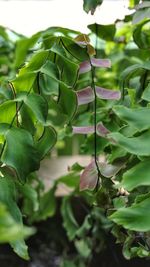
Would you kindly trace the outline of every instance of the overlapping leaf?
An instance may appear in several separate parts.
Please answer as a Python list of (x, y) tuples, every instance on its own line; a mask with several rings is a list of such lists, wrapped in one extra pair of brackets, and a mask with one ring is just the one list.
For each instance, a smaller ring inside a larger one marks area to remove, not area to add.
[(147, 132), (143, 133), (140, 135), (139, 136), (130, 138), (126, 137), (119, 133), (114, 133), (108, 134), (108, 138), (111, 138), (117, 143), (115, 144), (123, 148), (130, 153), (135, 155), (148, 156), (150, 155), (150, 147), (149, 143), (150, 137), (150, 131), (145, 131)]
[[(39, 156), (38, 152), (34, 146), (33, 139), (30, 133), (23, 129), (15, 128), (16, 127), (9, 128), (9, 124), (6, 128), (8, 130), (5, 130), (4, 135), (6, 139), (6, 142), (3, 153), (1, 158), (2, 162), (11, 167), (14, 168), (16, 172), (19, 179), (24, 182), (27, 176), (32, 172), (38, 169), (39, 167), (40, 156)], [(0, 131), (2, 131), (1, 128)]]
[(142, 131), (150, 128), (150, 108), (145, 107), (141, 107), (132, 109), (119, 105), (114, 107), (113, 106), (113, 110), (119, 118), (126, 122), (131, 126), (132, 126), (139, 131)]

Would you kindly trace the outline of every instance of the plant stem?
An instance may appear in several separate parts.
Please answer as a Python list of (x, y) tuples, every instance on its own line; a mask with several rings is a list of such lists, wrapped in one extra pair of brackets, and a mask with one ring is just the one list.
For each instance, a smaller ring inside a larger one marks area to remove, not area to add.
[(90, 57), (89, 55), (89, 57), (91, 68), (91, 79), (92, 77), (91, 86), (92, 87), (94, 94), (94, 156), (95, 164), (97, 169), (98, 177), (96, 187), (96, 189), (98, 189), (100, 176), (100, 172), (98, 164), (97, 155), (97, 132), (96, 134), (97, 130), (97, 98), (95, 84), (94, 78), (95, 76), (95, 69), (92, 65), (92, 63)]

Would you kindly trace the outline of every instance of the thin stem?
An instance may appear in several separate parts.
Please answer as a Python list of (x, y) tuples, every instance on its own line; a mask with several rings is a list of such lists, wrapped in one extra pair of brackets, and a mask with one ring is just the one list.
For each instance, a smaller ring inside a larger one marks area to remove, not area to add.
[(92, 81), (91, 82), (91, 86), (93, 90), (94, 94), (94, 159), (98, 174), (97, 185), (96, 184), (96, 189), (98, 189), (100, 176), (100, 172), (98, 164), (97, 155), (97, 132), (96, 134), (97, 130), (97, 98), (95, 84), (94, 78), (95, 76), (95, 69), (92, 64), (90, 57), (89, 58), (89, 59), (91, 67), (91, 77)]

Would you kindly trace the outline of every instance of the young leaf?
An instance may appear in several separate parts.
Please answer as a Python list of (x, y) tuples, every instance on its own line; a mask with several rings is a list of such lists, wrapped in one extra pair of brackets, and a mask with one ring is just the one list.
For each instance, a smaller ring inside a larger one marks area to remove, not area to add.
[(96, 86), (96, 91), (97, 97), (101, 98), (99, 99), (112, 100), (119, 100), (121, 98), (121, 94), (120, 91), (116, 90), (111, 90)]
[(87, 104), (91, 102), (93, 102), (94, 98), (94, 94), (92, 88), (88, 86), (88, 87), (85, 88), (76, 92), (77, 94), (78, 106), (85, 104)]
[(98, 174), (97, 167), (94, 160), (87, 166), (86, 166), (80, 177), (80, 190), (84, 190), (88, 189), (93, 190), (96, 186), (98, 178)]
[(108, 137), (106, 136), (111, 132), (102, 124), (104, 123), (100, 122), (97, 124), (97, 131), (96, 129), (97, 135), (104, 137)]
[(76, 126), (71, 127), (73, 128), (73, 133), (78, 134), (89, 134), (94, 133), (94, 126), (80, 126), (78, 127)]
[(82, 74), (90, 71), (91, 69), (91, 65), (89, 61), (85, 61), (81, 63), (80, 62), (79, 73), (80, 74)]
[(81, 45), (85, 45), (86, 46), (89, 42), (90, 44), (90, 40), (88, 36), (89, 35), (83, 34), (81, 34), (77, 36), (74, 40), (75, 40), (77, 44)]
[(110, 68), (111, 66), (111, 61), (108, 59), (103, 59), (95, 58), (91, 58), (91, 62), (92, 66), (97, 67), (106, 68)]
[(125, 164), (109, 164), (104, 162), (100, 162), (98, 163), (101, 174), (105, 177), (109, 178), (114, 176), (121, 170), (124, 165)]

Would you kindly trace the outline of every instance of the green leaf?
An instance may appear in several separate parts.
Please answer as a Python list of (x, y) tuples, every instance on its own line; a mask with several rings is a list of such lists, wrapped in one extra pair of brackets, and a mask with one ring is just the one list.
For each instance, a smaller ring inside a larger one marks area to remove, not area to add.
[(40, 52), (36, 52), (29, 61), (29, 63), (25, 65), (26, 66), (21, 69), (21, 74), (28, 72), (39, 71), (40, 69), (44, 64), (47, 59), (48, 55), (49, 55), (49, 51), (38, 51)]
[(0, 204), (0, 243), (13, 242), (21, 239), (30, 235), (34, 232), (32, 228), (29, 228), (22, 225), (16, 222), (12, 216), (8, 211), (5, 205), (1, 203)]
[(16, 104), (13, 100), (9, 100), (5, 102), (0, 105), (0, 123), (11, 123), (16, 113)]
[(32, 110), (36, 117), (41, 123), (45, 123), (47, 118), (48, 112), (48, 108), (47, 101), (44, 99), (45, 98), (39, 95), (34, 93), (30, 93), (24, 100), (24, 103)]
[(75, 242), (75, 246), (78, 252), (82, 257), (86, 259), (90, 256), (91, 252), (91, 248), (89, 243), (88, 245), (89, 242), (88, 241), (90, 240), (86, 239), (82, 239), (80, 240), (76, 240)]
[(11, 167), (15, 169), (16, 172), (19, 179), (24, 182), (27, 176), (32, 172), (38, 169), (39, 167), (39, 160), (40, 160), (38, 152), (34, 146), (33, 141), (33, 139), (30, 133), (23, 129), (15, 128), (12, 127), (5, 132), (6, 144), (1, 158), (2, 162)]
[(21, 185), (19, 182), (18, 185), (19, 190), (21, 193), (23, 197), (24, 205), (23, 212), (24, 210), (25, 214), (31, 215), (32, 213), (37, 211), (39, 207), (38, 195), (36, 191), (32, 186), (32, 185), (25, 183), (27, 184)]
[(49, 60), (47, 60), (45, 64), (41, 67), (40, 71), (45, 74), (57, 81), (59, 80), (59, 72), (57, 67), (55, 63), (54, 63)]
[(145, 89), (142, 95), (142, 99), (147, 100), (145, 101), (150, 101), (150, 82), (147, 87)]
[(148, 131), (144, 133), (137, 137), (133, 137), (131, 138), (126, 137), (119, 133), (114, 133), (108, 134), (108, 138), (112, 138), (116, 143), (119, 146), (123, 148), (129, 152), (129, 153), (137, 155), (145, 156), (149, 156), (150, 154), (150, 146), (149, 142), (150, 138), (150, 131)]
[(11, 246), (16, 254), (25, 260), (29, 260), (30, 258), (28, 252), (28, 248), (26, 244), (25, 245), (25, 241), (20, 239), (20, 240), (13, 241), (9, 244), (11, 244)]
[(56, 53), (57, 57), (57, 63), (59, 67), (61, 74), (61, 78), (63, 82), (69, 86), (74, 86), (75, 82), (76, 83), (78, 76), (79, 65), (67, 58), (66, 53), (65, 53), (63, 48), (59, 45), (55, 44), (51, 49), (52, 52)]
[(129, 7), (132, 8), (140, 2), (140, 0), (129, 0)]
[(25, 91), (29, 92), (33, 86), (34, 82), (35, 82), (36, 76), (37, 74), (33, 72), (28, 72), (21, 75), (18, 75), (13, 81), (12, 79), (12, 83), (14, 87), (16, 92)]
[(80, 62), (84, 62), (82, 61), (88, 60), (88, 56), (85, 46), (84, 48), (79, 46), (75, 41), (70, 39), (70, 38), (65, 37), (61, 37), (62, 44), (65, 50), (66, 51)]
[(40, 79), (39, 83), (41, 92), (45, 95), (58, 95), (59, 83), (58, 81), (43, 73), (40, 74)]
[(33, 215), (34, 220), (38, 221), (43, 220), (45, 220), (50, 217), (54, 216), (54, 215), (56, 211), (56, 199), (54, 194), (55, 194), (56, 187), (54, 185), (51, 189), (42, 196), (41, 197), (39, 201), (39, 209), (37, 213), (35, 213), (34, 217)]
[(62, 183), (68, 186), (69, 187), (75, 188), (78, 187), (79, 183), (79, 173), (78, 175), (77, 171), (75, 172), (70, 172), (69, 174), (62, 176), (57, 180), (59, 182), (57, 183)]
[(22, 215), (16, 203), (15, 189), (15, 185), (14, 181), (3, 172), (4, 177), (0, 177), (0, 202), (4, 204), (7, 208), (8, 212), (2, 205), (2, 208), (0, 204), (0, 217), (3, 216), (0, 220), (0, 242), (11, 242), (11, 245), (16, 253), (21, 257), (25, 259), (29, 258), (27, 250), (27, 246), (26, 246), (24, 241), (23, 238), (28, 236), (34, 233), (34, 229), (26, 227), (23, 226), (22, 221)]
[[(142, 21), (142, 25), (144, 23), (145, 25), (145, 20), (147, 21), (150, 17), (150, 8), (146, 7), (148, 8), (146, 8), (138, 10), (134, 13), (132, 22), (133, 24), (137, 24), (141, 23)], [(138, 24), (137, 28), (137, 30), (140, 26)], [(138, 33), (140, 33), (139, 30)]]
[(105, 25), (103, 25), (95, 23), (95, 24), (88, 25), (88, 28), (93, 32), (91, 33), (95, 33), (98, 37), (107, 41), (113, 41), (115, 35), (116, 29), (115, 24)]
[(17, 69), (21, 64), (23, 64), (27, 55), (29, 49), (34, 46), (37, 41), (39, 37), (38, 34), (33, 35), (31, 38), (23, 38), (18, 40), (16, 44), (15, 59), (15, 60), (14, 64)]
[(61, 208), (61, 212), (63, 219), (63, 225), (67, 232), (67, 233), (69, 240), (73, 240), (76, 235), (76, 233), (79, 227), (77, 222), (73, 214), (72, 208), (71, 206), (70, 199), (69, 197), (65, 197), (64, 199), (63, 197), (63, 200)]
[(40, 156), (41, 159), (44, 158), (44, 157), (52, 148), (55, 144), (57, 140), (57, 136), (56, 132), (53, 127), (48, 126), (44, 128), (44, 131), (42, 136), (36, 144), (36, 147)]
[(147, 160), (142, 162), (141, 162), (137, 164), (126, 172), (124, 173), (122, 182), (121, 183), (121, 184), (126, 190), (131, 191), (135, 188), (141, 186), (149, 186), (150, 184), (150, 179), (149, 175), (150, 171), (150, 167), (149, 160)]
[(140, 232), (145, 232), (150, 231), (150, 208), (149, 210), (150, 202), (150, 198), (147, 198), (147, 199), (137, 204), (134, 204), (130, 207), (125, 208), (121, 208), (117, 211), (112, 214), (109, 218), (111, 220), (127, 229)]
[[(68, 122), (72, 120), (76, 112), (77, 108), (77, 97), (75, 91), (72, 90), (66, 87), (65, 85), (61, 84), (60, 83), (59, 95), (59, 99), (58, 103), (64, 114), (67, 115), (67, 120)], [(70, 104), (71, 102), (71, 106)]]
[(93, 15), (95, 11), (95, 10), (97, 7), (98, 6), (102, 4), (103, 0), (85, 0), (83, 1), (84, 5), (83, 3), (83, 8), (86, 13), (89, 13), (90, 10), (92, 15)]
[[(149, 24), (150, 20), (149, 19), (137, 25), (133, 33), (133, 38), (135, 43), (137, 44), (140, 49), (149, 49), (150, 47), (150, 41), (149, 28)], [(136, 23), (143, 19), (143, 17), (148, 17), (150, 18), (150, 8), (143, 10), (141, 10), (137, 11), (134, 16), (133, 19), (134, 23)]]
[(144, 107), (142, 107), (131, 109), (124, 106), (118, 105), (113, 107), (113, 110), (120, 119), (126, 122), (131, 126), (132, 126), (140, 132), (149, 128), (150, 128), (150, 108)]

